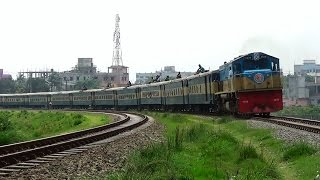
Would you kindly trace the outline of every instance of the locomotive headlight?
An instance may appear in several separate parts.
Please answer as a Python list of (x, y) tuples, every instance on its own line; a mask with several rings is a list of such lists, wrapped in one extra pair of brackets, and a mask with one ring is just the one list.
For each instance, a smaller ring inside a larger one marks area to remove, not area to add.
[(274, 102), (277, 102), (281, 100), (278, 98), (274, 98)]

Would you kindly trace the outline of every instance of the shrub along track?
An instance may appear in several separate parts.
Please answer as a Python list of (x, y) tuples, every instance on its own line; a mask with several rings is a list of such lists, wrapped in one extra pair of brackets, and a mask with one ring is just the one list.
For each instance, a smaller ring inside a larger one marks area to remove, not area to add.
[[(18, 171), (21, 169), (29, 168), (42, 162), (46, 162), (51, 159), (57, 157), (62, 156), (68, 154), (74, 154), (78, 152), (82, 152), (82, 149), (71, 149), (78, 147), (101, 140), (112, 137), (124, 132), (131, 130), (140, 126), (148, 121), (148, 117), (141, 114), (134, 113), (116, 112), (111, 112), (107, 112), (111, 114), (116, 114), (122, 117), (122, 119), (113, 123), (86, 130), (66, 134), (47, 138), (2, 146), (0, 146), (0, 175), (5, 176), (9, 173)], [(127, 114), (133, 114), (142, 118), (138, 119), (131, 119)], [(97, 112), (106, 113), (106, 111), (89, 111), (92, 112)], [(66, 152), (61, 151), (71, 150)]]
[(273, 116), (271, 116), (267, 118), (259, 117), (253, 117), (252, 120), (255, 120), (268, 122), (280, 125), (298, 129), (307, 131), (315, 133), (320, 134), (320, 121), (314, 120), (306, 119), (291, 117)]

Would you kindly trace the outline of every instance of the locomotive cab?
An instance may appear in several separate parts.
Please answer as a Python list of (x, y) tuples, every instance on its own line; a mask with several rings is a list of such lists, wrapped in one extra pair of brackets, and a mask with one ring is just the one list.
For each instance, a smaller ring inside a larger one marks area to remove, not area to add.
[(262, 53), (252, 53), (247, 55), (232, 63), (232, 65), (234, 72), (233, 83), (236, 91), (240, 91), (254, 89), (266, 89), (281, 88), (280, 72), (279, 59)]
[(220, 96), (223, 100), (222, 102), (229, 111), (248, 114), (263, 114), (281, 110), (283, 106), (282, 101), (282, 89), (280, 73), (279, 59), (260, 52), (256, 52), (241, 56), (240, 56), (228, 63), (224, 63), (219, 69), (221, 79), (219, 88)]

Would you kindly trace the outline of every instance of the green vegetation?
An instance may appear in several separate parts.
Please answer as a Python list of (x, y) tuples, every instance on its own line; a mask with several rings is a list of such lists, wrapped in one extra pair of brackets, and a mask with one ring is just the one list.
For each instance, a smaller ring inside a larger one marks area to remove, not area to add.
[(320, 156), (317, 148), (301, 143), (293, 144), (289, 145), (280, 140), (273, 138), (272, 130), (266, 129), (254, 129), (249, 127), (245, 121), (235, 120), (231, 117), (214, 117), (210, 118), (201, 116), (164, 113), (150, 113), (148, 114), (166, 126), (167, 142), (153, 144), (147, 147), (134, 152), (129, 158), (127, 164), (124, 169), (107, 176), (107, 179), (231, 179), (313, 179), (320, 168)]
[(316, 149), (307, 144), (303, 143), (299, 143), (291, 146), (287, 149), (285, 151), (283, 157), (284, 160), (292, 160), (298, 158), (302, 156), (309, 156), (315, 153), (316, 151)]
[(98, 79), (87, 79), (85, 80), (81, 80), (76, 82), (74, 89), (76, 90), (80, 90), (85, 88), (90, 89), (94, 89), (99, 87), (99, 83), (100, 83)]
[(0, 80), (0, 94), (11, 93), (15, 92), (15, 82), (12, 80)]
[(0, 145), (3, 145), (18, 142), (35, 139), (56, 135), (73, 131), (81, 130), (105, 124), (109, 122), (110, 118), (106, 116), (101, 114), (83, 113), (78, 113), (70, 112), (66, 113), (62, 112), (36, 111), (29, 111), (23, 110), (21, 111), (0, 111)]
[(283, 107), (285, 108), (281, 111), (272, 114), (282, 116), (287, 116), (298, 117), (302, 118), (315, 119), (320, 120), (320, 106), (293, 106), (289, 107)]

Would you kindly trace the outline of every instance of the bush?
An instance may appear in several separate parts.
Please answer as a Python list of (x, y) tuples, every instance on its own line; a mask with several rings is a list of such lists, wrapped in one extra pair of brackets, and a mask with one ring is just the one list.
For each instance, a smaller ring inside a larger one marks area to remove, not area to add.
[(8, 112), (2, 112), (0, 115), (0, 131), (5, 131), (10, 129), (11, 127), (11, 123), (9, 117), (10, 119), (10, 113)]
[(84, 117), (82, 114), (78, 113), (73, 113), (71, 115), (73, 120), (74, 119), (83, 119)]
[(182, 145), (184, 137), (183, 138), (184, 134), (184, 129), (179, 128), (181, 127), (176, 127), (175, 134), (175, 136), (169, 136), (167, 139), (167, 145), (168, 149), (173, 150), (180, 150), (182, 149)]
[(245, 160), (250, 158), (255, 159), (259, 158), (259, 157), (254, 147), (250, 144), (248, 145), (243, 145), (240, 149), (240, 154), (239, 161)]
[(71, 115), (73, 123), (73, 126), (76, 126), (80, 124), (84, 121), (85, 117), (81, 114), (77, 113), (72, 113)]
[(218, 124), (224, 124), (232, 121), (233, 120), (229, 117), (226, 117), (224, 116), (217, 119), (217, 121)]
[(74, 120), (74, 121), (73, 125), (76, 126), (82, 123), (84, 121), (81, 119), (78, 119)]
[(206, 125), (201, 124), (200, 125), (196, 125), (192, 126), (191, 127), (186, 129), (186, 131), (185, 136), (188, 141), (194, 141), (198, 139), (209, 131), (208, 130), (205, 126)]
[(314, 154), (316, 151), (316, 149), (312, 147), (307, 144), (303, 143), (299, 143), (294, 145), (293, 145), (288, 148), (287, 149), (284, 153), (283, 155), (283, 159), (287, 161), (288, 160), (294, 159), (302, 156), (306, 155), (306, 156)]
[(0, 132), (0, 145), (4, 145), (9, 144), (13, 142), (17, 142), (17, 140), (18, 142), (17, 137), (14, 131), (7, 131), (5, 132)]

